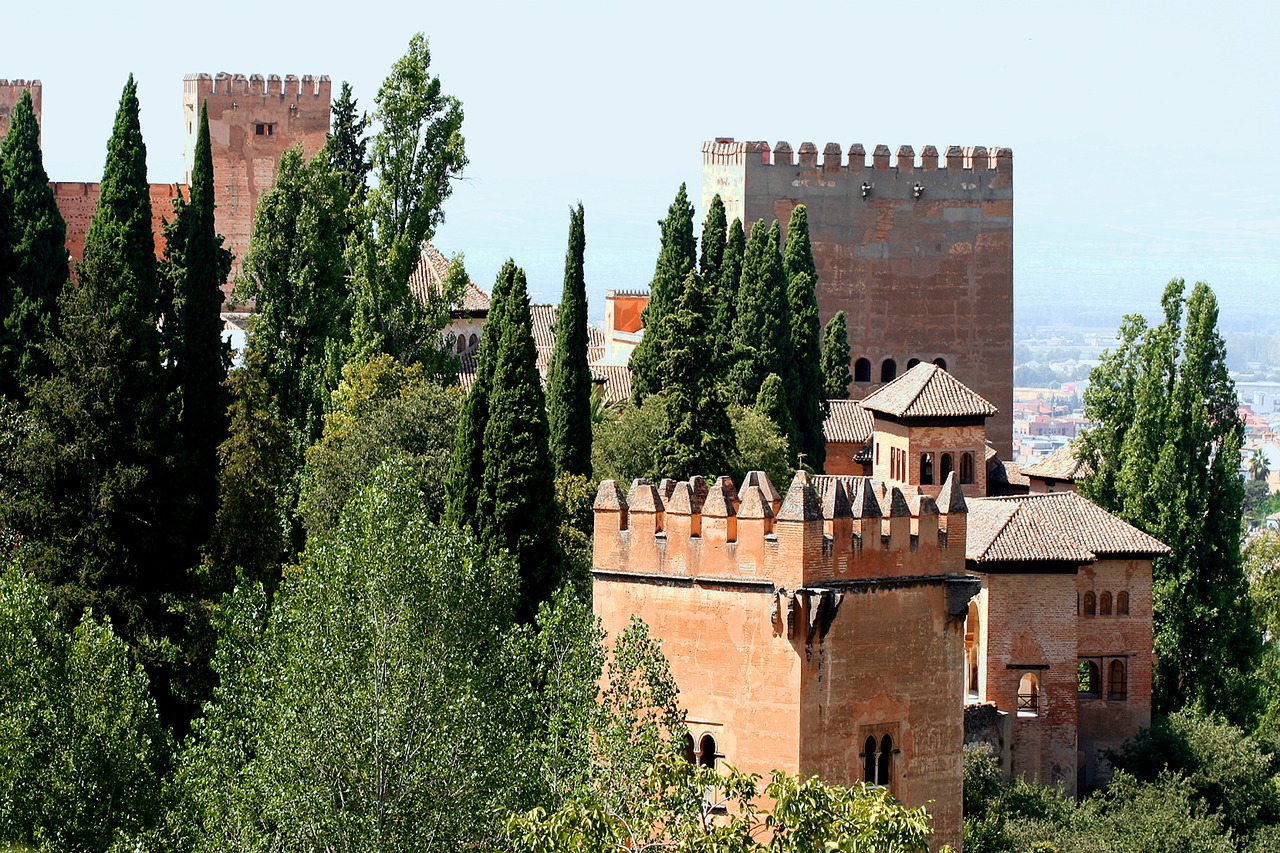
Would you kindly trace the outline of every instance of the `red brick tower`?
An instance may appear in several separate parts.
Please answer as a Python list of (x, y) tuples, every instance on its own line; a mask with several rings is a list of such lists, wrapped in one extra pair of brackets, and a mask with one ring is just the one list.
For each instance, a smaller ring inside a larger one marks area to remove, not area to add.
[(207, 74), (187, 75), (184, 79), (184, 183), (190, 184), (201, 99), (207, 102), (214, 169), (217, 228), (235, 257), (231, 280), (239, 273), (240, 261), (248, 247), (257, 200), (272, 187), (280, 154), (300, 143), (305, 157), (311, 157), (323, 146), (330, 122), (331, 83), (328, 76), (257, 76), (219, 74), (215, 78)]
[(790, 145), (722, 139), (703, 144), (702, 204), (705, 211), (713, 194), (720, 193), (730, 219), (738, 216), (749, 229), (751, 221), (778, 219), (785, 228), (793, 206), (806, 204), (818, 275), (818, 297), (823, 323), (839, 310), (846, 310), (854, 381), (851, 394), (857, 400), (919, 361), (938, 363), (997, 407), (999, 414), (989, 425), (989, 436), (1003, 458), (1011, 458), (1013, 363), (1013, 193), (1011, 149), (951, 146), (941, 160), (936, 147), (925, 146), (918, 161), (911, 147), (902, 145), (892, 166), (889, 147), (876, 146), (869, 167), (863, 145), (851, 145), (846, 163), (839, 145), (827, 143), (819, 165), (817, 148), (811, 142), (800, 145), (798, 163)]
[(35, 116), (38, 124), (42, 124), (41, 120), (42, 100), (42, 83), (38, 80), (28, 80), (17, 79), (12, 81), (0, 79), (0, 142), (4, 139), (8, 132), (12, 111), (20, 99), (23, 92), (29, 91), (32, 98)]

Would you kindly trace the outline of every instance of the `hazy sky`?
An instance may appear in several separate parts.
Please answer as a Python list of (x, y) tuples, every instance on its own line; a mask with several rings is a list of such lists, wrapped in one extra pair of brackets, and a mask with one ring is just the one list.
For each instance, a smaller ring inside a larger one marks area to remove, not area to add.
[(469, 168), (446, 207), (447, 220), (434, 242), (447, 254), (463, 250), (473, 279), (487, 289), (507, 255), (528, 269), (534, 301), (558, 301), (570, 203), (584, 201), (587, 218), (587, 273), (593, 316), (601, 316), (604, 289), (646, 287), (657, 251), (657, 225), (682, 180), (697, 202), (701, 141), (715, 137), (849, 144), (1012, 146), (1015, 160), (1015, 294), (1021, 318), (1081, 311), (1102, 321), (1128, 311), (1152, 311), (1164, 282), (1174, 275), (1206, 280), (1218, 291), (1228, 325), (1280, 328), (1280, 161), (1277, 157), (1280, 11), (1271, 3), (999, 2), (822, 3), (682, 2), (399, 3), (370, 0), (333, 6), (311, 3), (20, 3), (6, 10), (0, 77), (43, 80), (45, 162), (53, 180), (98, 180), (120, 88), (131, 71), (138, 77), (151, 181), (181, 179), (182, 78), (185, 73), (325, 74), (351, 82), (362, 107), (370, 108), (378, 85), (415, 31), (426, 33), (444, 89), (463, 100)]

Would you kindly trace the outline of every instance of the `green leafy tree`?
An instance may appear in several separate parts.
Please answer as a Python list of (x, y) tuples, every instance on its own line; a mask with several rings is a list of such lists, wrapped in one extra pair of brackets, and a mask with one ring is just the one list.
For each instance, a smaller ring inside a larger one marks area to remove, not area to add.
[(647, 330), (630, 357), (633, 397), (636, 403), (642, 403), (646, 397), (662, 390), (662, 378), (666, 356), (659, 331), (666, 316), (675, 309), (684, 288), (685, 279), (697, 265), (697, 249), (693, 226), (693, 207), (687, 196), (686, 187), (682, 183), (664, 221), (660, 221), (661, 241), (659, 253), (650, 287), (650, 297), (641, 317), (643, 328)]
[(791, 374), (793, 365), (790, 312), (787, 297), (787, 283), (779, 247), (780, 229), (776, 219), (768, 229), (761, 220), (754, 225), (744, 254), (742, 275), (739, 287), (732, 336), (732, 360), (727, 385), (740, 405), (752, 405), (768, 373), (777, 373), (782, 376)]
[(130, 834), (148, 830), (159, 820), (162, 806), (161, 782), (169, 766), (171, 741), (160, 723), (144, 672), (132, 661), (128, 647), (113, 632), (110, 622), (99, 623), (86, 613), (72, 632), (64, 632), (34, 579), (15, 564), (0, 572), (0, 840), (50, 851), (107, 851), (121, 833)]
[(505, 550), (514, 556), (521, 572), (518, 617), (524, 623), (532, 620), (539, 602), (548, 598), (558, 585), (560, 572), (556, 552), (554, 506), (554, 473), (549, 452), (545, 401), (537, 368), (525, 274), (516, 268), (510, 291), (504, 295), (503, 318), (493, 371), (487, 419), (483, 434), (483, 487), (477, 502), (478, 538), (489, 554)]
[(446, 475), (452, 455), (462, 397), (458, 386), (446, 387), (424, 376), (421, 364), (405, 368), (384, 353), (363, 364), (348, 364), (344, 369), (344, 378), (334, 396), (333, 411), (327, 416), (323, 437), (307, 451), (299, 511), (310, 537), (334, 529), (345, 504), (362, 488), (380, 465), (391, 459), (402, 461), (413, 473), (427, 518), (438, 521), (444, 511)]
[(473, 534), (479, 531), (477, 512), (485, 474), (484, 449), (484, 432), (489, 419), (493, 380), (504, 327), (507, 295), (513, 287), (517, 268), (509, 258), (498, 274), (491, 294), (489, 311), (482, 331), (476, 358), (476, 369), (471, 390), (464, 401), (458, 424), (458, 431), (446, 486), (446, 520), (454, 526), (468, 528)]
[(452, 192), (452, 185), (468, 162), (461, 128), (464, 112), (457, 98), (444, 94), (439, 78), (430, 73), (430, 54), (426, 38), (420, 33), (411, 38), (407, 52), (394, 65), (375, 98), (374, 124), (378, 127), (371, 144), (371, 165), (374, 181), (349, 261), (353, 271), (354, 308), (351, 331), (357, 355), (365, 358), (382, 351), (407, 364), (422, 360), (430, 374), (442, 377), (456, 374), (456, 363), (442, 350), (440, 335), (457, 294), (412, 294), (407, 283), (420, 258), (422, 241), (430, 240), (443, 217), (442, 205)]
[(231, 267), (231, 256), (215, 229), (214, 180), (206, 104), (202, 104), (191, 179), (191, 199), (178, 216), (186, 219), (182, 232), (181, 275), (175, 278), (172, 320), (175, 327), (167, 332), (175, 359), (173, 366), (179, 393), (178, 430), (182, 459), (179, 467), (193, 501), (193, 514), (189, 538), (195, 547), (203, 546), (212, 529), (217, 506), (218, 448), (226, 438), (228, 398), (224, 387), (230, 362), (229, 345), (222, 339), (222, 285)]
[(1081, 488), (1086, 496), (1169, 545), (1171, 553), (1154, 560), (1155, 705), (1166, 712), (1191, 703), (1241, 722), (1257, 711), (1256, 692), (1251, 673), (1261, 645), (1251, 621), (1239, 544), (1243, 486), (1237, 471), (1243, 429), (1235, 389), (1227, 373), (1224, 344), (1217, 330), (1217, 302), (1207, 285), (1197, 284), (1184, 308), (1184, 282), (1174, 279), (1164, 291), (1162, 324), (1148, 329), (1140, 317), (1128, 317), (1121, 331), (1119, 348), (1105, 355), (1085, 395), (1086, 417), (1100, 426), (1083, 434), (1079, 452), (1093, 472)]
[(325, 148), (331, 170), (338, 174), (344, 188), (354, 207), (362, 206), (367, 196), (367, 180), (371, 167), (368, 155), (368, 137), (366, 133), (369, 123), (368, 114), (359, 112), (350, 84), (345, 81), (341, 84), (339, 96), (331, 106), (331, 129), (326, 138)]
[(726, 404), (705, 353), (710, 311), (701, 279), (696, 272), (690, 271), (684, 283), (684, 290), (675, 308), (666, 315), (654, 336), (663, 338), (664, 363), (661, 375), (667, 414), (667, 428), (656, 448), (657, 474), (684, 480), (693, 475), (716, 476), (727, 469), (733, 450), (733, 431)]
[(795, 460), (800, 444), (798, 434), (789, 409), (782, 381), (776, 373), (770, 373), (762, 385), (755, 404), (755, 411), (768, 418), (776, 427), (778, 432), (787, 439), (790, 460)]
[(852, 380), (849, 370), (850, 366), (849, 347), (845, 311), (838, 311), (825, 326), (823, 336), (822, 356), (823, 394), (826, 399), (849, 399), (849, 386)]
[(57, 328), (57, 299), (68, 276), (68, 256), (65, 246), (65, 224), (59, 211), (43, 165), (39, 142), (39, 130), (29, 92), (24, 92), (11, 114), (9, 131), (0, 147), (0, 195), (7, 210), (8, 227), (0, 235), (0, 254), (5, 257), (6, 270), (0, 271), (0, 395), (25, 402), (27, 387), (48, 375), (51, 369), (42, 345)]
[(793, 209), (788, 227), (783, 266), (787, 276), (787, 299), (790, 321), (790, 340), (793, 357), (786, 366), (789, 372), (778, 376), (789, 380), (787, 396), (798, 440), (798, 447), (805, 465), (818, 472), (822, 472), (825, 461), (825, 437), (823, 429), (826, 408), (820, 336), (822, 332), (816, 295), (817, 274), (810, 240), (806, 206), (799, 205)]
[(551, 455), (557, 474), (573, 474), (589, 477), (591, 473), (591, 398), (594, 391), (587, 359), (587, 301), (583, 268), (585, 243), (584, 212), (581, 203), (571, 212), (568, 248), (566, 255), (564, 287), (556, 321), (555, 342), (548, 373), (547, 388)]

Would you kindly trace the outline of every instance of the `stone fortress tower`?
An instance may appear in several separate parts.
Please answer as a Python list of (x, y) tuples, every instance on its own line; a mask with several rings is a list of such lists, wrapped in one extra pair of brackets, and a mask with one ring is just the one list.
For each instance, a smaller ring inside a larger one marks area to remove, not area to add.
[(40, 123), (42, 106), (42, 83), (38, 80), (8, 80), (0, 79), (0, 142), (6, 137), (9, 127), (11, 114), (24, 92), (30, 91), (33, 103), (34, 113), (38, 123)]
[(330, 77), (261, 75), (189, 74), (184, 79), (183, 108), (184, 134), (184, 184), (190, 184), (201, 100), (207, 104), (214, 171), (217, 227), (235, 258), (231, 279), (237, 274), (249, 242), (258, 198), (273, 186), (276, 169), (281, 153), (298, 144), (308, 159), (319, 151), (329, 130), (331, 94)]
[(795, 205), (806, 204), (818, 276), (817, 293), (823, 323), (839, 310), (846, 311), (851, 353), (852, 397), (858, 400), (919, 362), (936, 362), (995, 405), (1001, 414), (988, 424), (989, 437), (1003, 458), (1011, 458), (1013, 365), (1013, 207), (1012, 152), (1009, 148), (949, 147), (941, 158), (935, 146), (925, 146), (918, 159), (911, 146), (901, 146), (892, 162), (888, 146), (876, 145), (869, 166), (863, 145), (853, 144), (845, 156), (838, 144), (828, 142), (819, 161), (816, 145), (803, 142), (797, 156), (789, 144), (719, 139), (702, 145), (702, 210), (718, 192), (724, 201), (729, 219), (739, 217), (748, 229), (753, 221), (778, 219), (784, 228)]

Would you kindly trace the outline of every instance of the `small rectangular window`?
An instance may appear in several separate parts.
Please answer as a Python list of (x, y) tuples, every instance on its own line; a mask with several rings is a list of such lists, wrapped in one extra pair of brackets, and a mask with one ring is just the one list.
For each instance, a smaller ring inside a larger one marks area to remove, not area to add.
[(254, 128), (254, 133), (258, 136), (270, 136), (274, 135), (275, 123), (256, 122)]

